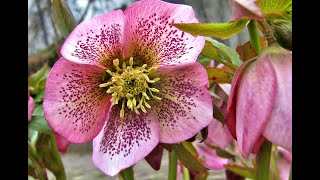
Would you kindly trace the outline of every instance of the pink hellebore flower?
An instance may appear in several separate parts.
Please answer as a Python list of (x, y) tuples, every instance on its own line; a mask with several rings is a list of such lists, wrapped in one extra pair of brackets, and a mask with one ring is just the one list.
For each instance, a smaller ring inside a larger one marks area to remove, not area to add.
[(32, 114), (34, 110), (35, 104), (33, 99), (30, 95), (28, 91), (28, 122), (30, 122), (32, 118)]
[(249, 61), (245, 62), (237, 69), (232, 82), (231, 93), (228, 101), (227, 110), (227, 124), (232, 135), (237, 141), (240, 151), (244, 156), (248, 157), (253, 150), (256, 151), (263, 142), (265, 138), (277, 145), (291, 152), (292, 150), (292, 53), (279, 47), (270, 47), (255, 61)]
[(47, 80), (43, 106), (46, 118), (52, 129), (72, 143), (83, 143), (93, 140), (93, 162), (100, 170), (109, 175), (114, 176), (122, 170), (135, 164), (146, 156), (160, 143), (177, 143), (188, 139), (196, 134), (210, 123), (212, 119), (212, 106), (211, 99), (208, 89), (208, 83), (206, 71), (196, 60), (204, 45), (205, 41), (203, 37), (196, 37), (178, 30), (171, 24), (177, 22), (198, 22), (191, 6), (167, 3), (159, 0), (142, 0), (135, 3), (125, 11), (117, 10), (98, 16), (80, 24), (73, 30), (64, 43), (61, 49), (62, 58), (57, 61), (51, 71)]
[(230, 18), (230, 21), (236, 21), (245, 18), (255, 19), (260, 20), (264, 19), (264, 17), (256, 1), (257, 0), (232, 0), (233, 7), (232, 8), (232, 14)]

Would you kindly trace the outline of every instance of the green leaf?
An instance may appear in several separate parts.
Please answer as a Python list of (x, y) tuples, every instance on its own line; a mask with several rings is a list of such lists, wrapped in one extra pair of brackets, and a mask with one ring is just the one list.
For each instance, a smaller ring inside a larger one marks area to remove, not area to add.
[(191, 153), (194, 157), (198, 157), (198, 154), (196, 150), (192, 144), (192, 143), (185, 141), (181, 142), (181, 143), (187, 151)]
[(189, 169), (189, 170), (200, 171), (208, 170), (207, 168), (203, 166), (200, 160), (192, 155), (182, 144), (171, 144), (172, 147), (176, 153), (177, 157), (183, 165)]
[(42, 157), (42, 161), (45, 165), (48, 170), (49, 170), (55, 175), (56, 179), (62, 180), (66, 180), (66, 175), (65, 173), (63, 164), (57, 146), (54, 135), (52, 134), (42, 134), (38, 141), (37, 146), (38, 151), (40, 156)]
[(42, 102), (43, 98), (44, 98), (45, 90), (43, 87), (42, 89), (40, 89), (38, 93), (36, 95), (34, 99), (34, 102), (38, 103)]
[(33, 116), (44, 116), (43, 106), (41, 105), (36, 105), (36, 106), (32, 115)]
[(224, 84), (228, 83), (229, 85), (232, 81), (228, 74), (228, 73), (221, 69), (212, 67), (208, 67), (206, 68), (205, 68), (207, 72), (208, 76), (208, 78), (210, 85), (214, 83)]
[(175, 27), (190, 34), (194, 36), (200, 35), (201, 36), (207, 36), (217, 38), (226, 39), (242, 31), (249, 21), (248, 19), (241, 19), (243, 20), (224, 23), (179, 23), (173, 24)]
[(202, 55), (209, 58), (221, 63), (230, 68), (230, 69), (235, 71), (237, 68), (238, 65), (239, 67), (242, 63), (242, 62), (239, 57), (239, 56), (236, 51), (229, 47), (217, 41), (210, 38), (207, 38), (205, 44), (205, 45), (201, 53), (201, 55)]
[(28, 128), (30, 128), (37, 131), (45, 133), (49, 133), (53, 134), (54, 133), (43, 116), (33, 116), (31, 121), (30, 122), (28, 126)]
[(229, 165), (224, 165), (225, 168), (235, 173), (247, 178), (254, 179), (255, 174), (255, 170), (252, 168), (247, 168), (237, 165), (233, 165), (227, 164)]
[(269, 141), (267, 140), (266, 139), (260, 148), (259, 151), (256, 156), (256, 170), (255, 179), (258, 180), (269, 180), (270, 162), (271, 153), (272, 143)]
[(278, 15), (281, 16), (285, 16), (291, 19), (292, 17), (292, 0), (257, 0), (257, 3), (263, 13), (263, 15), (267, 18), (270, 16)]
[(45, 82), (45, 81), (50, 71), (50, 68), (46, 62), (42, 68), (35, 73), (29, 76), (28, 79), (28, 84), (29, 90), (30, 90), (32, 94), (38, 94), (43, 88), (44, 90)]
[(53, 0), (53, 14), (56, 26), (62, 35), (62, 36), (66, 38), (74, 28), (77, 24), (77, 23), (74, 17), (65, 0)]
[(121, 171), (120, 170), (119, 176), (118, 176), (120, 180), (134, 180), (134, 175), (133, 168), (132, 166), (130, 167), (125, 169)]
[[(241, 60), (244, 61), (251, 59), (257, 56), (257, 54), (252, 45), (250, 42), (251, 41), (249, 41), (244, 44), (239, 46), (237, 46), (236, 50), (239, 55)], [(266, 47), (267, 47), (267, 42), (265, 37), (264, 36), (260, 36), (259, 40), (260, 42), (260, 48), (263, 49)]]
[(197, 60), (201, 65), (205, 66), (209, 66), (211, 61), (211, 59), (200, 54)]

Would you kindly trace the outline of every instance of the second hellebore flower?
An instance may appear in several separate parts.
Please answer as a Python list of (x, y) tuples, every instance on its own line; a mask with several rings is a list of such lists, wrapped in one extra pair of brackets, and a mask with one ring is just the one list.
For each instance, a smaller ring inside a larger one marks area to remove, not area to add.
[(212, 119), (212, 104), (210, 95), (207, 89), (208, 83), (206, 71), (196, 60), (204, 45), (204, 37), (194, 37), (175, 28), (171, 23), (180, 22), (198, 22), (191, 7), (186, 5), (171, 4), (157, 0), (143, 0), (135, 3), (125, 11), (117, 10), (96, 17), (81, 23), (73, 30), (64, 43), (61, 49), (62, 58), (57, 61), (51, 71), (47, 80), (43, 106), (46, 118), (50, 126), (60, 135), (72, 143), (83, 143), (93, 140), (93, 162), (100, 170), (109, 175), (116, 175), (119, 171), (135, 164), (149, 154), (159, 142), (164, 143), (176, 143), (189, 139), (210, 123)]
[(262, 143), (265, 138), (277, 145), (291, 152), (292, 150), (292, 53), (279, 47), (270, 47), (255, 61), (248, 61), (242, 64), (235, 73), (227, 106), (227, 124), (233, 137), (237, 139), (238, 145), (241, 152), (245, 157), (249, 156), (252, 151), (256, 151)]

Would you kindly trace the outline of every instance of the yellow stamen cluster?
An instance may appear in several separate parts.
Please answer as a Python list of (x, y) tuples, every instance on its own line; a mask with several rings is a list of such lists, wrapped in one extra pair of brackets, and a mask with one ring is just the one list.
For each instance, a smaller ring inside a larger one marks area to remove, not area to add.
[(148, 69), (146, 64), (140, 67), (134, 67), (133, 59), (132, 56), (129, 60), (129, 65), (127, 65), (125, 61), (122, 64), (122, 68), (119, 67), (119, 59), (113, 60), (113, 64), (117, 72), (111, 72), (110, 70), (106, 70), (107, 73), (111, 75), (110, 81), (106, 83), (100, 84), (99, 87), (109, 87), (106, 93), (113, 94), (111, 99), (112, 105), (118, 104), (122, 100), (122, 107), (120, 111), (120, 117), (123, 118), (124, 116), (124, 110), (125, 104), (132, 112), (133, 110), (136, 114), (140, 114), (139, 109), (145, 113), (147, 112), (146, 108), (151, 108), (150, 104), (147, 101), (151, 100), (150, 97), (156, 100), (161, 100), (161, 98), (152, 93), (159, 93), (158, 89), (150, 87), (151, 84), (155, 83), (161, 79), (157, 78), (150, 80), (148, 75), (157, 69), (156, 65)]

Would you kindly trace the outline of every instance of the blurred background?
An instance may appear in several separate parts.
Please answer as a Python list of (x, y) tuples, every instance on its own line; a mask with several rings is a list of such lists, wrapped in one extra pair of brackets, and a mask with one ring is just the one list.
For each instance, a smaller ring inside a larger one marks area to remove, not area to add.
[[(46, 63), (51, 67), (59, 57), (60, 47), (63, 42), (62, 36), (55, 26), (52, 14), (52, 0), (28, 0), (28, 75), (32, 74), (38, 70)], [(71, 144), (66, 153), (62, 157), (68, 179), (76, 180), (101, 179), (118, 179), (118, 176), (112, 177), (106, 176), (94, 167), (91, 159), (92, 147), (92, 143), (87, 143), (79, 145)], [(173, 3), (186, 4), (192, 6), (199, 21), (205, 23), (213, 23), (228, 22), (231, 14), (231, 5), (229, 0), (164, 0)], [(136, 1), (134, 0), (66, 0), (77, 21), (81, 22), (96, 16), (116, 9), (120, 9), (124, 10)], [(134, 167), (134, 171), (136, 179), (167, 179), (168, 167), (168, 155), (165, 150), (160, 171), (155, 171), (143, 160)], [(246, 30), (226, 40), (217, 40), (233, 48), (248, 41), (249, 40)], [(224, 171), (210, 171), (208, 179), (214, 179), (216, 180), (225, 179)], [(54, 176), (49, 171), (49, 178), (54, 180)]]

